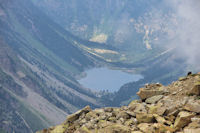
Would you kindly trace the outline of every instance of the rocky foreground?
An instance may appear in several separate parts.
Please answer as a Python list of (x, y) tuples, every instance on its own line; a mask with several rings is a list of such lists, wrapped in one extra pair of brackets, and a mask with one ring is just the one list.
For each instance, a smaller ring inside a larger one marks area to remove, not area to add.
[(151, 84), (147, 85), (143, 88), (137, 93), (141, 99), (139, 100), (132, 101), (128, 106), (124, 106), (120, 108), (113, 108), (109, 107), (100, 109), (91, 110), (89, 106), (88, 106), (77, 112), (67, 117), (67, 120), (63, 124), (47, 129), (36, 133), (175, 133), (200, 133), (200, 74), (193, 74), (186, 77), (181, 77), (178, 81), (174, 82), (168, 86), (164, 86), (160, 84)]

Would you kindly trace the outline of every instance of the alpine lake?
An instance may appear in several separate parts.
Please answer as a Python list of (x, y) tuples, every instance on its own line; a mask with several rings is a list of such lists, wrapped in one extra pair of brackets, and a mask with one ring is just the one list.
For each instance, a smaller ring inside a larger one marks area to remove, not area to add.
[(100, 91), (107, 90), (110, 92), (114, 92), (119, 90), (121, 86), (129, 82), (137, 81), (143, 78), (143, 76), (139, 74), (128, 73), (121, 70), (115, 70), (104, 67), (102, 68), (95, 68), (85, 71), (86, 75), (85, 77), (79, 80), (78, 80), (81, 85), (86, 88), (89, 88), (96, 91)]

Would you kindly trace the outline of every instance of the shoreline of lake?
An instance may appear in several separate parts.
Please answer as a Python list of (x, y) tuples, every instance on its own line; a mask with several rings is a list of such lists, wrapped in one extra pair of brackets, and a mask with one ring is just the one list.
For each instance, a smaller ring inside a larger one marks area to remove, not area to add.
[(84, 88), (88, 88), (93, 90), (96, 91), (100, 91), (107, 90), (110, 92), (114, 92), (119, 90), (121, 86), (129, 82), (137, 81), (144, 78), (141, 74), (136, 74), (131, 71), (131, 73), (126, 70), (113, 69), (105, 67), (101, 67), (99, 68), (95, 68), (85, 71), (86, 75), (86, 77), (84, 73), (84, 77), (78, 80), (78, 81)]

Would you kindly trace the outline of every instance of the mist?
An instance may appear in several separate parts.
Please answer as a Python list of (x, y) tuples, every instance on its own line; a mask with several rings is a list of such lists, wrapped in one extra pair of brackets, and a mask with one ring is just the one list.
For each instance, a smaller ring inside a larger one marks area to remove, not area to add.
[(172, 8), (174, 13), (177, 18), (177, 24), (175, 29), (175, 33), (171, 39), (167, 45), (168, 48), (172, 48), (172, 47), (176, 48), (175, 52), (176, 58), (185, 60), (185, 63), (192, 67), (195, 71), (199, 71), (200, 69), (200, 56), (199, 52), (200, 48), (200, 9), (199, 11), (200, 5), (200, 1), (198, 0), (175, 0), (177, 1), (171, 0), (167, 0), (166, 3), (167, 4), (171, 5)]
[[(189, 67), (185, 69), (190, 69), (194, 71), (200, 71), (200, 56), (199, 52), (200, 48), (200, 1), (198, 0), (164, 0), (160, 5), (153, 7), (148, 16), (142, 18), (147, 18), (143, 20), (142, 20), (144, 24), (143, 27), (146, 26), (150, 33), (152, 32), (150, 39), (150, 43), (156, 47), (160, 46), (165, 48), (166, 50), (173, 49), (173, 56), (169, 62), (168, 63), (173, 66), (173, 63), (176, 63), (177, 60), (181, 60), (183, 64), (185, 64)], [(164, 9), (168, 9), (167, 11)]]

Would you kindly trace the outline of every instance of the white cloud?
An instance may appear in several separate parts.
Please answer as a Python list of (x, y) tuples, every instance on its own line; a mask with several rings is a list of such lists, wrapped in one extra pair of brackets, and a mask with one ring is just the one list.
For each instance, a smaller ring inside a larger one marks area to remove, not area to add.
[(200, 70), (200, 1), (198, 0), (168, 0), (167, 3), (170, 4), (171, 4), (171, 6), (175, 12), (176, 17), (177, 15), (178, 20), (178, 24), (175, 30), (175, 34), (176, 33), (173, 39), (171, 40), (169, 45), (168, 46), (172, 47), (176, 47), (177, 50), (176, 51), (177, 58), (180, 58), (185, 59), (187, 64), (194, 66), (196, 70)]

